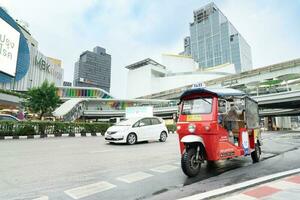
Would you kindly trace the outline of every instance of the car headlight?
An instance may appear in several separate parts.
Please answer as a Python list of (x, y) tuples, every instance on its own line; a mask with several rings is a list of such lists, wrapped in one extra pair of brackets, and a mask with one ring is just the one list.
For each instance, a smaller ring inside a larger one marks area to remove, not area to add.
[(106, 132), (108, 135), (112, 135), (117, 133), (117, 131), (108, 131)]
[(189, 124), (188, 129), (188, 130), (190, 133), (194, 133), (196, 129), (196, 128), (195, 124)]

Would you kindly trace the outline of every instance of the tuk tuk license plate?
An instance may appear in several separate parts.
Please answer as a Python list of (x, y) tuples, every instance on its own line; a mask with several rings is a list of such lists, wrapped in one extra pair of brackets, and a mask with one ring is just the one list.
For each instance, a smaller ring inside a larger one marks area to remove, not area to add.
[(187, 115), (187, 121), (201, 121), (202, 119), (203, 118), (199, 115)]

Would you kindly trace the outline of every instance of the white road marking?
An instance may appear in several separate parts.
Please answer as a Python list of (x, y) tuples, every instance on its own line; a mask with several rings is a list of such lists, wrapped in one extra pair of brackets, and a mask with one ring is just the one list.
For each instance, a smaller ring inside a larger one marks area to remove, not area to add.
[(288, 189), (295, 189), (300, 188), (300, 185), (298, 184), (286, 181), (275, 181), (268, 183), (267, 183), (263, 185), (267, 186), (283, 190)]
[(155, 172), (164, 173), (178, 169), (178, 168), (177, 166), (169, 165), (164, 165), (154, 168), (150, 169), (150, 170)]
[(96, 133), (97, 136), (102, 136), (102, 134), (100, 133)]
[(180, 162), (176, 162), (173, 164), (177, 165), (181, 165), (181, 163)]
[(80, 133), (76, 133), (75, 136), (76, 137), (81, 137), (81, 134)]
[(41, 196), (41, 197), (33, 199), (31, 200), (48, 200), (49, 199), (48, 196)]
[(86, 133), (86, 136), (89, 136), (87, 137), (91, 136), (91, 133)]
[(70, 135), (68, 134), (63, 134), (60, 136), (64, 137), (68, 137)]
[(83, 186), (71, 189), (64, 191), (66, 194), (74, 199), (78, 199), (92, 195), (98, 193), (108, 190), (109, 190), (116, 187), (117, 186), (104, 181), (102, 181), (100, 182)]
[(94, 153), (102, 153), (111, 152), (115, 150), (100, 150), (98, 151), (93, 151), (89, 152), (93, 154)]
[(276, 179), (291, 175), (293, 174), (300, 173), (300, 168), (297, 168), (297, 169), (286, 171), (258, 178), (247, 181), (240, 183), (228, 186), (210, 191), (202, 193), (197, 194), (189, 197), (182, 198), (179, 200), (199, 200), (211, 198), (220, 195), (234, 191), (239, 190), (256, 185), (260, 183)]
[(40, 135), (34, 135), (34, 139), (40, 138)]
[(222, 197), (222, 200), (256, 200), (258, 199), (244, 194), (237, 194), (239, 195), (230, 196), (223, 199)]
[(19, 136), (19, 139), (27, 139), (27, 136)]
[(129, 174), (124, 176), (118, 177), (117, 180), (122, 181), (127, 183), (131, 183), (145, 179), (153, 176), (154, 175), (142, 172), (137, 172), (135, 173)]
[(13, 139), (13, 136), (6, 136), (3, 138), (8, 139)]
[(53, 134), (49, 134), (46, 136), (50, 138), (51, 137), (55, 137), (55, 135)]

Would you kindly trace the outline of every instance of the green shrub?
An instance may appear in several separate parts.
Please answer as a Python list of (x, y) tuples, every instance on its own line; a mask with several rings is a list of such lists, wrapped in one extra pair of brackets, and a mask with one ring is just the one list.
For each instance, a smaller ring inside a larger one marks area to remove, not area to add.
[(14, 135), (18, 136), (22, 135), (23, 136), (31, 135), (35, 135), (35, 128), (33, 124), (29, 124), (23, 123), (17, 126), (17, 127)]
[(167, 127), (167, 128), (169, 132), (175, 132), (176, 130), (176, 124), (170, 124), (165, 126)]
[(33, 122), (27, 121), (18, 122), (6, 121), (0, 121), (0, 137), (9, 136), (19, 136), (24, 135), (22, 136), (33, 135), (41, 135), (54, 134), (58, 135), (63, 134), (89, 133), (95, 134), (96, 133), (100, 133), (104, 134), (105, 132), (111, 125), (110, 123), (95, 123), (73, 122), (53, 122), (37, 121)]

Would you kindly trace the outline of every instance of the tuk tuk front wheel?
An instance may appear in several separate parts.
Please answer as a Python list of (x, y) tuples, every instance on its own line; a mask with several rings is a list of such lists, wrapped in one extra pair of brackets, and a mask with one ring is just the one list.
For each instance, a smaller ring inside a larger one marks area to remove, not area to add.
[(186, 149), (185, 153), (182, 155), (181, 162), (181, 166), (184, 173), (185, 174), (189, 177), (194, 177), (198, 175), (200, 171), (201, 165), (201, 161), (196, 159), (197, 155), (196, 156), (197, 152), (196, 148), (188, 148), (190, 149)]
[(251, 154), (251, 156), (253, 163), (255, 163), (260, 161), (260, 157), (261, 153), (260, 148), (257, 143), (255, 146), (255, 152), (254, 150)]

